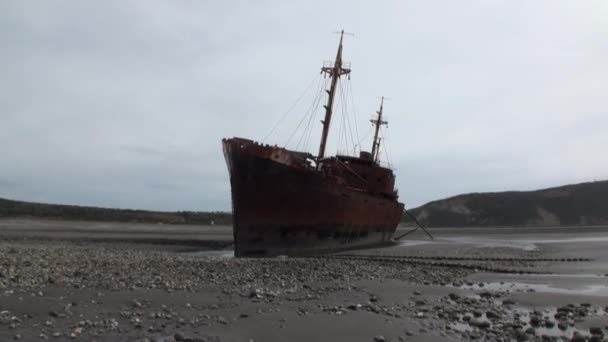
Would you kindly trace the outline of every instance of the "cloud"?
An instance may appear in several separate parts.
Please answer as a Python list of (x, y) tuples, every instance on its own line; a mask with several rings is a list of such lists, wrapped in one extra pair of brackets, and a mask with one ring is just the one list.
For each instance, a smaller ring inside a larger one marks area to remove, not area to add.
[[(384, 107), (390, 122), (388, 141), (402, 199), (410, 206), (461, 192), (533, 188), (608, 177), (608, 158), (603, 157), (608, 140), (603, 128), (608, 126), (608, 99), (605, 95), (608, 66), (607, 22), (608, 6), (600, 0), (576, 4), (566, 1), (504, 2), (454, 1), (355, 3), (345, 1), (288, 3), (271, 1), (254, 4), (242, 1), (222, 3), (143, 1), (106, 1), (102, 3), (61, 1), (46, 4), (26, 0), (0, 3), (0, 158), (0, 195), (27, 200), (166, 210), (229, 210), (230, 202), (229, 182), (220, 144), (221, 138), (237, 136), (261, 140), (318, 72), (322, 61), (334, 58), (337, 38), (330, 33), (342, 27), (356, 34), (346, 38), (344, 56), (352, 65), (351, 81), (359, 136), (365, 135), (381, 94), (391, 98)], [(314, 99), (308, 95), (286, 118), (267, 142), (284, 144)], [(320, 115), (312, 123), (308, 150), (317, 154)], [(338, 148), (340, 116), (335, 117), (329, 144), (331, 153)], [(372, 146), (368, 136), (362, 146)]]

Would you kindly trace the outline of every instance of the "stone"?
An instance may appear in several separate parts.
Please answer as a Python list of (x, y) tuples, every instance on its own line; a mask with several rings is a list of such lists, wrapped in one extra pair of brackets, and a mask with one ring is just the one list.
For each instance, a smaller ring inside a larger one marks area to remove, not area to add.
[(456, 301), (460, 299), (461, 297), (457, 294), (453, 293), (449, 293), (448, 296), (451, 300)]
[(487, 318), (492, 320), (499, 319), (500, 317), (500, 315), (493, 311), (489, 311), (485, 313)]
[(571, 339), (571, 342), (585, 342), (586, 340), (585, 336), (583, 336), (580, 332), (576, 331), (575, 331)]
[(491, 324), (489, 321), (480, 319), (478, 318), (474, 318), (469, 320), (469, 325), (483, 329), (488, 328), (489, 328)]
[(529, 323), (533, 326), (539, 326), (541, 324), (542, 320), (540, 317), (536, 316), (532, 316), (529, 321)]
[(378, 335), (374, 337), (374, 341), (377, 342), (384, 342), (386, 341), (385, 337), (381, 335)]
[(604, 334), (601, 328), (599, 327), (590, 327), (589, 330), (592, 335), (599, 335), (603, 336)]
[(516, 302), (514, 300), (510, 299), (504, 299), (502, 302), (503, 305), (514, 305)]
[(186, 339), (185, 335), (180, 331), (178, 331), (174, 334), (173, 338), (176, 340), (174, 341), (185, 341)]

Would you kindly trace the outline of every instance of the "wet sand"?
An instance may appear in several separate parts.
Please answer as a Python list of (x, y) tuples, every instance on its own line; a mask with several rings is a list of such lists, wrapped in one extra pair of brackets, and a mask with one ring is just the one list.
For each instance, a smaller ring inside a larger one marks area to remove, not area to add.
[[(0, 221), (0, 341), (18, 339), (24, 340), (169, 341), (177, 340), (206, 341), (363, 341), (543, 340), (569, 340), (576, 334), (589, 337), (593, 332), (607, 334), (608, 278), (608, 227), (540, 228), (491, 228), (433, 229), (436, 240), (430, 241), (419, 231), (400, 244), (386, 248), (354, 251), (345, 254), (392, 256), (395, 260), (312, 258), (238, 259), (230, 257), (231, 230), (224, 227), (181, 226), (144, 224), (69, 222), (13, 219)], [(476, 267), (493, 267), (504, 270), (525, 270), (536, 274), (477, 272)], [(569, 258), (591, 258), (584, 262), (560, 261)], [(457, 261), (442, 258), (462, 258)], [(428, 264), (439, 260), (442, 264)]]

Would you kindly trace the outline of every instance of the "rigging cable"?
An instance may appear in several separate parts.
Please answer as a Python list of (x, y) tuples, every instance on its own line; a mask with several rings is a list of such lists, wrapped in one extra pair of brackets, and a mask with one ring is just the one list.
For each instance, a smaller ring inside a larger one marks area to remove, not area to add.
[(313, 101), (306, 114), (306, 116), (309, 116), (309, 119), (299, 140), (296, 147), (297, 150), (302, 142), (304, 152), (308, 150), (308, 143), (313, 127), (312, 123), (316, 117), (318, 110), (319, 105), (321, 101), (322, 97), (323, 90), (326, 88), (328, 81), (327, 79), (321, 88), (319, 93)]
[[(360, 142), (358, 130), (357, 119), (354, 102), (354, 94), (352, 88), (352, 83), (349, 78), (347, 82), (348, 90), (348, 92), (350, 96), (353, 115), (353, 120), (355, 128), (356, 138), (357, 136), (356, 142)], [(359, 150), (361, 150), (359, 143), (357, 143), (354, 147), (354, 151), (356, 156), (356, 152), (357, 146), (359, 146)]]
[(388, 126), (386, 128), (386, 139), (388, 140), (387, 147), (389, 162), (389, 163), (392, 168), (393, 164), (392, 149), (391, 143), (392, 144), (390, 137)]
[[(344, 92), (344, 97), (343, 106), (344, 114), (350, 135), (350, 142), (347, 142), (347, 154), (349, 154), (351, 149), (350, 149), (352, 146), (353, 150), (353, 155), (357, 156), (356, 155), (355, 142), (354, 134), (353, 136), (352, 129), (352, 125), (350, 121), (348, 110), (348, 101), (347, 101), (349, 93), (348, 92), (348, 88), (346, 85)], [(341, 90), (342, 88), (342, 83), (341, 85)]]
[(304, 121), (308, 115), (308, 114), (314, 105), (314, 102), (318, 102), (318, 99), (325, 90), (326, 89), (322, 88), (321, 89), (317, 94), (311, 105), (302, 118), (297, 126), (294, 130), (290, 137), (287, 141), (284, 146), (286, 147), (297, 132)]
[[(345, 153), (347, 156), (350, 152), (350, 148), (351, 144), (355, 145), (354, 135), (352, 133), (352, 129), (348, 114), (348, 104), (347, 100), (348, 96), (348, 88), (344, 87), (341, 78), (340, 81), (340, 92), (342, 103), (341, 101), (342, 117), (342, 121), (345, 146)], [(349, 132), (350, 134), (350, 142), (349, 139)]]
[(301, 100), (310, 89), (312, 87), (316, 80), (319, 80), (322, 76), (318, 75), (314, 78), (313, 78), (309, 84), (303, 92), (296, 100), (294, 104), (285, 112), (281, 118), (272, 128), (267, 134), (262, 141), (262, 143), (273, 133), (276, 128), (286, 117), (295, 107)]

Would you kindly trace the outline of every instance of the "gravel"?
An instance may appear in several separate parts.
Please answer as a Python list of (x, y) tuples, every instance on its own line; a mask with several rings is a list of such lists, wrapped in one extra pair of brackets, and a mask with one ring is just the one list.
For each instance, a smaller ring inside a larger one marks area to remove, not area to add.
[(0, 255), (6, 256), (0, 260), (0, 271), (4, 275), (0, 279), (0, 290), (28, 291), (42, 289), (50, 284), (64, 287), (115, 290), (139, 288), (174, 290), (193, 290), (206, 285), (220, 285), (227, 284), (234, 288), (245, 286), (251, 287), (250, 297), (259, 296), (256, 289), (262, 286), (276, 286), (282, 288), (301, 287), (304, 283), (329, 282), (346, 283), (359, 280), (372, 280), (380, 278), (388, 278), (437, 284), (465, 276), (469, 271), (457, 268), (432, 267), (433, 272), (428, 272), (429, 266), (388, 263), (373, 261), (313, 258), (290, 258), (256, 259), (205, 257), (167, 252), (142, 250), (131, 250), (126, 246), (105, 244), (83, 245), (63, 243), (48, 244), (38, 243), (24, 244), (0, 243)]

